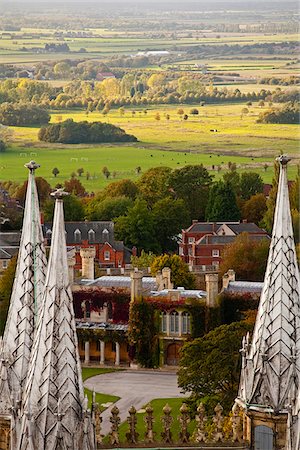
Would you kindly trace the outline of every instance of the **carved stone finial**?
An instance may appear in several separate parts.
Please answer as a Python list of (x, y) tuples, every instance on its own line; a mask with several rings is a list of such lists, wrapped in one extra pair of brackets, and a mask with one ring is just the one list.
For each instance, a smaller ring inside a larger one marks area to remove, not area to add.
[(69, 195), (69, 193), (64, 191), (64, 189), (62, 188), (60, 188), (58, 189), (50, 194), (50, 195), (56, 199), (58, 199), (62, 200), (63, 198), (64, 197)]
[(111, 413), (110, 421), (111, 423), (111, 432), (109, 433), (110, 443), (111, 445), (115, 445), (119, 444), (120, 440), (119, 439), (119, 427), (121, 419), (120, 420), (119, 414), (119, 410), (117, 406), (116, 405), (112, 408)]
[(207, 442), (207, 433), (205, 427), (205, 425), (207, 421), (207, 417), (205, 412), (205, 408), (202, 402), (200, 404), (197, 409), (196, 419), (197, 425), (194, 432), (193, 437), (194, 440), (199, 443), (203, 442)]
[(231, 419), (232, 427), (232, 441), (241, 443), (243, 440), (242, 420), (241, 413), (240, 415), (241, 410), (238, 404), (234, 403), (232, 410), (232, 415)]
[(180, 442), (183, 443), (187, 443), (189, 442), (190, 434), (188, 431), (188, 425), (190, 421), (189, 412), (186, 403), (183, 403), (181, 407), (180, 408), (180, 415), (178, 419), (181, 426), (181, 428), (179, 434)]
[(127, 421), (129, 425), (129, 432), (126, 433), (126, 438), (128, 443), (133, 444), (137, 444), (139, 433), (137, 433), (136, 428), (137, 423), (136, 412), (137, 412), (135, 407), (133, 405), (129, 410), (129, 416), (127, 417)]
[(146, 412), (144, 419), (144, 421), (146, 424), (145, 441), (148, 443), (153, 443), (154, 441), (154, 434), (155, 434), (153, 430), (154, 419), (153, 414), (153, 409), (151, 405), (147, 405), (145, 410)]
[(28, 168), (32, 174), (35, 170), (41, 166), (35, 162), (36, 161), (32, 161), (34, 160), (30, 161), (30, 162), (25, 164), (24, 167)]
[(215, 427), (213, 434), (213, 442), (217, 442), (221, 441), (222, 442), (224, 438), (223, 427), (224, 421), (224, 417), (222, 416), (223, 408), (220, 404), (217, 404), (217, 405), (214, 410), (215, 411), (215, 415), (213, 418), (214, 427)]
[(276, 162), (277, 160), (282, 166), (286, 166), (287, 165), (290, 160), (291, 162), (291, 158), (290, 158), (286, 155), (280, 155), (280, 156), (276, 158)]
[(167, 403), (163, 409), (163, 414), (164, 414), (161, 418), (161, 419), (163, 426), (163, 430), (161, 434), (164, 443), (171, 443), (173, 442), (172, 437), (171, 427), (173, 420), (173, 418), (171, 414), (172, 410), (170, 406)]

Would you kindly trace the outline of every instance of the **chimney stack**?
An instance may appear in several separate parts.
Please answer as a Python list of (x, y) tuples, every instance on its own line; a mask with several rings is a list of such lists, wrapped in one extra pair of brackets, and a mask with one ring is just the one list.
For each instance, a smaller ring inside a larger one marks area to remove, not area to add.
[(94, 247), (88, 247), (86, 248), (81, 248), (80, 250), (80, 254), (82, 261), (82, 278), (85, 278), (90, 280), (94, 280), (94, 262), (96, 254), (96, 251)]
[(131, 272), (130, 276), (131, 278), (131, 302), (137, 301), (141, 300), (142, 296), (143, 287), (142, 282), (143, 276), (143, 272), (138, 270), (134, 270), (136, 271)]
[(212, 274), (206, 274), (205, 277), (207, 295), (206, 300), (206, 306), (209, 308), (214, 308), (218, 306), (217, 301), (218, 291), (219, 293), (218, 284), (218, 274), (214, 273), (210, 273)]

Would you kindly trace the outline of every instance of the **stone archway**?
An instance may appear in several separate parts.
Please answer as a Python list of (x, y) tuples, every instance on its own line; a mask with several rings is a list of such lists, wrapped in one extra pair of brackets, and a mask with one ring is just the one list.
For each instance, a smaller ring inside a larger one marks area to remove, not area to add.
[(179, 353), (182, 346), (182, 344), (178, 343), (172, 343), (168, 345), (166, 355), (166, 364), (171, 366), (175, 366), (179, 365)]

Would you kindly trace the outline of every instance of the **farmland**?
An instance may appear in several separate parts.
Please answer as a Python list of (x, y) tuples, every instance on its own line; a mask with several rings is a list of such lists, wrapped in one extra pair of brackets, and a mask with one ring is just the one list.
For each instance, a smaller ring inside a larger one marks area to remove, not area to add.
[[(181, 167), (185, 165), (203, 163), (218, 179), (228, 168), (228, 162), (236, 162), (239, 171), (248, 170), (258, 171), (266, 182), (271, 182), (273, 174), (272, 166), (274, 157), (283, 152), (294, 155), (295, 159), (289, 170), (289, 177), (294, 178), (296, 174), (299, 132), (296, 125), (257, 124), (256, 120), (262, 108), (253, 103), (246, 115), (241, 114), (244, 105), (209, 105), (199, 108), (199, 115), (195, 116), (189, 114), (191, 105), (182, 105), (182, 109), (188, 114), (188, 119), (184, 120), (178, 114), (178, 108), (163, 105), (150, 109), (132, 109), (125, 109), (124, 116), (120, 116), (119, 110), (111, 110), (107, 116), (96, 112), (87, 114), (81, 111), (60, 111), (51, 114), (51, 122), (56, 123), (71, 117), (76, 121), (86, 120), (91, 121), (107, 121), (121, 127), (138, 138), (139, 142), (133, 145), (115, 145), (111, 144), (93, 145), (80, 144), (76, 145), (48, 144), (39, 142), (37, 136), (39, 128), (27, 127), (14, 127), (13, 143), (8, 151), (2, 154), (0, 171), (2, 180), (14, 179), (20, 183), (27, 174), (19, 168), (30, 158), (35, 158), (42, 166), (38, 174), (44, 177), (53, 185), (67, 178), (81, 166), (92, 176), (87, 180), (82, 177), (85, 187), (90, 191), (96, 191), (113, 180), (104, 178), (102, 172), (104, 166), (108, 167), (115, 180), (123, 178), (137, 179), (136, 167), (140, 166), (143, 172), (151, 167), (158, 166)], [(61, 171), (55, 179), (51, 173), (55, 166)], [(266, 163), (271, 167), (267, 169), (263, 168)], [(209, 131), (216, 128), (217, 132)], [(169, 119), (165, 118), (168, 113)]]

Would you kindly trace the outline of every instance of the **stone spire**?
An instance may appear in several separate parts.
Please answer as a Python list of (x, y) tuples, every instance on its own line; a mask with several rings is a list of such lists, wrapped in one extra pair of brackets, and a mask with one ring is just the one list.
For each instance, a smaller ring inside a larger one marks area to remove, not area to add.
[[(289, 159), (283, 155), (278, 158), (280, 165), (280, 173), (276, 206), (274, 218), (273, 230), (263, 288), (262, 292), (251, 345), (248, 337), (244, 338), (242, 352), (242, 369), (239, 396), (237, 400), (247, 411), (257, 411), (275, 415), (286, 414), (291, 405), (295, 405), (295, 401), (300, 379), (300, 292), (299, 270), (297, 263), (290, 209), (287, 176), (287, 164)], [(291, 448), (296, 449), (295, 445)]]
[(60, 189), (53, 194), (56, 199), (54, 215), (52, 240), (42, 306), (33, 347), (25, 393), (23, 400), (23, 412), (21, 430), (17, 447), (18, 450), (44, 449), (85, 450), (94, 450), (94, 443), (86, 439), (87, 434), (92, 436), (89, 414), (87, 414), (82, 381), (71, 289), (69, 280), (62, 197), (67, 194)]
[[(29, 174), (20, 247), (8, 315), (3, 339), (0, 366), (0, 393), (9, 390), (11, 398), (20, 397), (25, 383), (33, 341), (35, 323), (41, 307), (41, 299), (45, 281), (46, 259), (40, 217), (38, 198), (35, 180), (35, 170), (40, 166), (31, 160), (26, 166), (29, 170)], [(0, 413), (5, 414), (9, 407), (1, 394)], [(5, 388), (4, 383), (9, 384)]]

